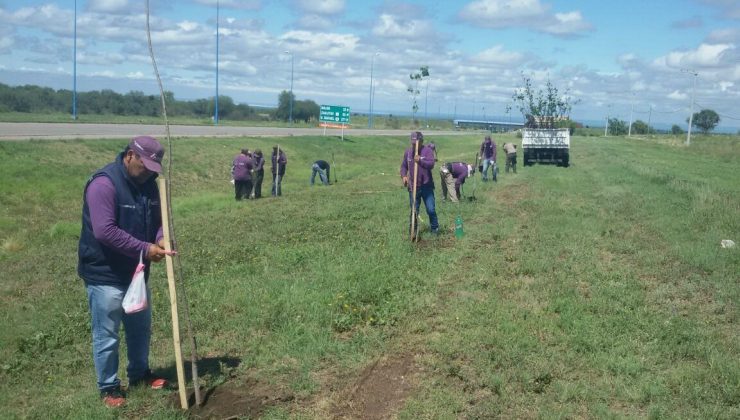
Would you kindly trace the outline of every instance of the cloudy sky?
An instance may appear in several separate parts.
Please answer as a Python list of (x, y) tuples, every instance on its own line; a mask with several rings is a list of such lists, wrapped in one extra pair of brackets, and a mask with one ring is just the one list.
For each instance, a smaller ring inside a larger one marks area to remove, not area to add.
[[(427, 64), (431, 76), (421, 88), (420, 114), (494, 119), (508, 118), (505, 109), (524, 73), (539, 87), (548, 79), (580, 101), (573, 109), (573, 118), (589, 121), (603, 120), (607, 115), (628, 121), (633, 108), (634, 118), (655, 123), (686, 124), (694, 81), (691, 71), (696, 71), (695, 109), (710, 108), (721, 114), (723, 127), (740, 127), (740, 0), (441, 0), (437, 1), (341, 0), (220, 0), (218, 21), (216, 0), (150, 0), (152, 41), (164, 85), (180, 99), (213, 97), (216, 89), (216, 25), (219, 21), (219, 93), (248, 104), (275, 105), (280, 91), (289, 89), (293, 62), (293, 91), (298, 99), (312, 99), (318, 103), (350, 106), (353, 111), (366, 112), (369, 107), (371, 67), (375, 88), (374, 110), (381, 113), (410, 113), (409, 74)], [(158, 92), (146, 44), (146, 0), (77, 0), (77, 90), (102, 90)], [(11, 85), (32, 84), (72, 89), (75, 0), (0, 0), (0, 82)], [(521, 118), (515, 109), (511, 119)]]

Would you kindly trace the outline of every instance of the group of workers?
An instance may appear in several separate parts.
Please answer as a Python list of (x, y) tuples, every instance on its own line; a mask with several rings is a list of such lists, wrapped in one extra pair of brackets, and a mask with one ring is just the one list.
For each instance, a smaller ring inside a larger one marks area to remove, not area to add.
[[(261, 149), (255, 149), (254, 151), (244, 148), (234, 158), (232, 162), (231, 173), (235, 191), (235, 198), (238, 202), (243, 199), (258, 199), (262, 197), (262, 184), (264, 177), (264, 168), (265, 160)], [(284, 176), (287, 165), (287, 157), (284, 152), (276, 144), (272, 150), (271, 161), (272, 186), (271, 193), (272, 196), (281, 196), (281, 183)]]
[[(409, 195), (409, 204), (412, 210), (410, 217), (410, 231), (412, 238), (417, 238), (418, 232), (418, 224), (415, 219), (423, 200), (428, 217), (431, 231), (434, 235), (439, 233), (439, 225), (435, 205), (434, 186), (432, 171), (437, 160), (437, 148), (433, 142), (425, 146), (422, 132), (412, 132), (411, 137), (411, 146), (405, 150), (400, 169), (400, 175), (404, 186), (408, 187)], [(475, 166), (464, 162), (444, 162), (440, 168), (440, 176), (443, 201), (459, 202), (461, 195), (461, 187), (467, 178), (472, 176), (475, 172)], [(491, 169), (491, 178), (495, 183), (498, 174), (496, 144), (490, 136), (486, 136), (480, 147), (481, 164), (479, 168), (482, 174), (482, 181), (488, 181), (488, 170)], [(506, 173), (511, 170), (516, 174), (516, 145), (507, 141), (502, 147), (506, 155)]]
[[(255, 149), (254, 151), (244, 148), (233, 158), (231, 169), (232, 182), (235, 190), (235, 199), (239, 201), (246, 199), (261, 199), (261, 190), (264, 177), (264, 165), (265, 161), (261, 149)], [(287, 169), (287, 157), (284, 151), (279, 146), (275, 144), (271, 157), (271, 165), (272, 183), (271, 195), (274, 197), (282, 195), (281, 183)], [(323, 160), (317, 160), (312, 165), (312, 173), (309, 184), (314, 185), (317, 174), (324, 185), (330, 185), (330, 164)]]
[[(78, 275), (84, 280), (91, 318), (92, 350), (98, 388), (103, 403), (109, 407), (119, 407), (127, 401), (118, 376), (119, 364), (120, 325), (124, 326), (127, 344), (129, 388), (136, 386), (158, 389), (167, 387), (167, 380), (154, 374), (149, 367), (149, 351), (151, 339), (151, 307), (147, 306), (138, 313), (125, 313), (122, 302), (138, 265), (143, 263), (147, 279), (150, 265), (176, 253), (164, 244), (158, 185), (155, 180), (162, 171), (163, 146), (149, 135), (133, 138), (115, 160), (94, 173), (88, 180), (83, 193), (82, 224), (78, 250)], [(422, 132), (414, 132), (411, 136), (411, 147), (405, 151), (400, 171), (403, 183), (409, 190), (409, 203), (417, 210), (423, 199), (428, 214), (432, 233), (438, 233), (439, 227), (435, 206), (432, 173), (436, 160), (436, 146), (424, 146)], [(245, 148), (233, 159), (232, 170), (236, 199), (260, 198), (265, 160), (260, 149), (252, 151)], [(454, 201), (459, 200), (461, 184), (476, 171), (474, 167), (464, 162), (453, 162), (442, 165), (443, 193)], [(272, 152), (272, 196), (281, 196), (281, 182), (287, 166), (287, 154), (276, 145)], [(492, 178), (496, 180), (496, 157), (495, 144), (488, 136), (481, 146), (484, 180), (488, 179), (487, 170), (492, 167)], [(330, 166), (326, 161), (318, 160), (312, 164), (311, 185), (318, 174), (324, 185), (329, 185)], [(516, 147), (508, 142), (503, 148), (507, 153), (507, 173), (510, 166), (516, 171)]]

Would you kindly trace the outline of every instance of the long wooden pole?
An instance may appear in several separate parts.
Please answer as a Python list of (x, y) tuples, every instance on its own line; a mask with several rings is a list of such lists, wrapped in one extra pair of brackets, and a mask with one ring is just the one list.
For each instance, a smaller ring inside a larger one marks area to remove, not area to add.
[(412, 196), (412, 209), (411, 232), (411, 242), (418, 240), (416, 233), (417, 216), (416, 199), (417, 184), (418, 164), (415, 159), (419, 152), (419, 146), (418, 139), (415, 143), (414, 156), (413, 155), (414, 167), (413, 175)]
[(162, 222), (165, 249), (168, 253), (165, 258), (166, 264), (166, 269), (168, 280), (171, 309), (173, 336), (180, 401), (182, 409), (188, 410), (188, 402), (186, 390), (186, 383), (183, 365), (181, 344), (179, 328), (179, 321), (173, 259), (170, 254), (172, 250), (171, 248), (169, 215), (167, 210), (169, 206), (167, 198), (167, 189), (166, 182), (161, 176), (158, 180)]
[(276, 172), (274, 180), (275, 197), (279, 196), (278, 192), (279, 190), (278, 184), (279, 176), (279, 169), (280, 165), (279, 161), (280, 153), (280, 149), (279, 144), (277, 148), (275, 167), (276, 168)]

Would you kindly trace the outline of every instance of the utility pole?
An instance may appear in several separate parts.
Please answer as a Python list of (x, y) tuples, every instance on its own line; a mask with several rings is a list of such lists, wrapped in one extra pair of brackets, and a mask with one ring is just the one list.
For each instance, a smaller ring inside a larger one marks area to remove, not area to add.
[(690, 145), (692, 125), (693, 121), (693, 107), (695, 99), (696, 81), (698, 74), (695, 70), (682, 69), (681, 71), (691, 73), (694, 77), (690, 108), (690, 114), (688, 123), (687, 136), (686, 145), (688, 146)]
[(649, 110), (648, 127), (648, 135), (650, 134), (651, 124), (652, 108), (652, 104), (649, 105)]
[(371, 60), (370, 83), (369, 104), (368, 127), (368, 129), (371, 129), (373, 125), (373, 96), (374, 92), (373, 81), (373, 73), (374, 61), (375, 57), (379, 55), (379, 52), (376, 52), (372, 55)]
[(219, 115), (218, 105), (219, 89), (219, 34), (220, 2), (217, 0), (217, 8), (216, 31), (216, 93), (215, 100), (214, 121), (214, 125), (218, 125)]
[(285, 51), (286, 54), (290, 54), (291, 58), (291, 69), (290, 90), (290, 94), (289, 117), (289, 122), (292, 126), (293, 122), (293, 91), (294, 69), (294, 55), (293, 53), (289, 51)]
[(73, 76), (73, 101), (72, 106), (73, 116), (73, 120), (77, 121), (77, 0), (75, 0), (74, 7), (75, 7), (74, 16), (74, 43)]
[(628, 137), (632, 136), (631, 135), (631, 130), (633, 122), (633, 118), (634, 102), (634, 94), (633, 92), (632, 103), (631, 101), (630, 120), (628, 130)]
[(428, 117), (427, 113), (428, 105), (428, 91), (429, 79), (428, 76), (426, 81), (425, 96), (425, 124), (428, 129)]

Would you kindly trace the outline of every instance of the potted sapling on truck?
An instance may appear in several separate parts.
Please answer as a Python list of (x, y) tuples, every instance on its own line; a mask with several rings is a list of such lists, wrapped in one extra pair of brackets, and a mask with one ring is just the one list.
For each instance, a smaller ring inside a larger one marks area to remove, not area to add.
[(573, 102), (567, 91), (563, 95), (559, 94), (558, 90), (548, 79), (545, 89), (533, 90), (530, 78), (522, 75), (523, 86), (515, 90), (512, 98), (525, 118), (525, 122), (522, 135), (523, 165), (529, 166), (535, 163), (551, 163), (566, 167), (570, 166), (570, 138), (576, 125), (569, 117)]

